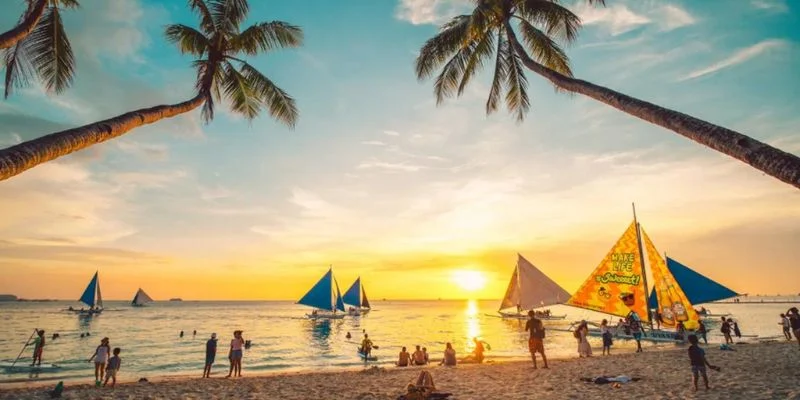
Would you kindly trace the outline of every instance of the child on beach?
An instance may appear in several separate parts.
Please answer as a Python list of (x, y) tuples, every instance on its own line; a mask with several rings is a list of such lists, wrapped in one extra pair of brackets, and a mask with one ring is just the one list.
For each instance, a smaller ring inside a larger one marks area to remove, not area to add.
[(690, 344), (688, 351), (689, 358), (692, 371), (694, 390), (698, 391), (698, 375), (702, 375), (706, 390), (709, 390), (709, 383), (706, 370), (706, 366), (719, 372), (719, 367), (713, 366), (709, 363), (705, 357), (705, 351), (699, 347), (699, 342), (697, 336), (691, 334), (688, 339)]
[(96, 380), (95, 382), (96, 386), (100, 386), (100, 384), (103, 379), (105, 374), (106, 364), (108, 361), (111, 350), (108, 337), (104, 337), (101, 341), (101, 344), (97, 347), (95, 352), (90, 358), (87, 362), (92, 362), (94, 359), (95, 367), (95, 376)]
[(115, 387), (117, 372), (119, 371), (121, 364), (121, 359), (119, 356), (121, 349), (118, 347), (113, 349), (113, 356), (108, 361), (106, 371), (106, 377), (103, 386), (106, 386), (110, 378), (112, 381), (111, 387), (114, 388)]
[(608, 321), (604, 318), (601, 323), (602, 342), (603, 344), (602, 354), (605, 355), (607, 354), (610, 355), (610, 348), (613, 343), (612, 338), (612, 334), (610, 329), (608, 325)]
[(206, 343), (206, 348), (205, 365), (203, 374), (203, 378), (210, 378), (210, 374), (213, 363), (214, 363), (217, 350), (217, 337), (216, 333), (212, 333), (210, 339)]
[(781, 320), (778, 324), (782, 325), (783, 333), (787, 340), (790, 341), (792, 340), (791, 327), (789, 318), (784, 314), (782, 312), (780, 315)]

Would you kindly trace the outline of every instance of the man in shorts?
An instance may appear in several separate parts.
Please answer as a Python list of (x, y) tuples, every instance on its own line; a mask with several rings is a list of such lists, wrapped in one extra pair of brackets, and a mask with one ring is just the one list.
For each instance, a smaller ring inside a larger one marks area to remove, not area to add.
[(544, 369), (548, 368), (547, 360), (544, 351), (543, 340), (545, 336), (545, 329), (542, 321), (536, 318), (534, 311), (530, 310), (528, 314), (529, 315), (529, 319), (526, 324), (526, 331), (530, 332), (529, 345), (529, 349), (535, 370), (537, 367), (536, 354), (537, 352), (541, 354), (544, 364)]

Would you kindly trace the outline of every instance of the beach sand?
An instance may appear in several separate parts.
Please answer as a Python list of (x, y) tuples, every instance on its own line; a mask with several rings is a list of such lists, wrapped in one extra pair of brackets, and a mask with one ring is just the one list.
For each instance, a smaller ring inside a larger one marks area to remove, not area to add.
[[(709, 371), (711, 390), (707, 393), (703, 388), (695, 395), (691, 383), (691, 376), (686, 347), (634, 354), (627, 349), (612, 356), (600, 357), (598, 348), (593, 358), (584, 359), (552, 360), (549, 370), (534, 370), (530, 362), (491, 363), (480, 365), (462, 365), (455, 368), (425, 367), (433, 374), (438, 391), (454, 393), (451, 399), (574, 399), (641, 398), (679, 399), (688, 398), (711, 399), (800, 399), (800, 351), (795, 341), (736, 345), (736, 351), (721, 351), (716, 344), (706, 347), (708, 361), (723, 368), (721, 372)], [(90, 385), (67, 385), (63, 398), (70, 399), (358, 399), (395, 399), (405, 392), (405, 385), (419, 374), (422, 368), (375, 368), (363, 370), (327, 373), (294, 373), (233, 379), (171, 378), (151, 379), (150, 383), (119, 383), (115, 389), (94, 387)], [(53, 384), (47, 386), (0, 389), (0, 399), (42, 399)], [(583, 382), (579, 378), (622, 374), (642, 378), (637, 382), (627, 383), (618, 388)]]

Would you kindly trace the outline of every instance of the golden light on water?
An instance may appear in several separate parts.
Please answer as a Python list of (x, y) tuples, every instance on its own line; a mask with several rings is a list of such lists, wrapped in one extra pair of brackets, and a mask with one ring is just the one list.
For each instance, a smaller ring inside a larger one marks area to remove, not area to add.
[(481, 333), (478, 315), (478, 308), (476, 300), (468, 300), (466, 309), (465, 310), (465, 321), (466, 335), (465, 348), (470, 352), (474, 346), (472, 338), (479, 337)]
[(482, 289), (485, 287), (487, 280), (483, 272), (475, 270), (456, 270), (452, 272), (451, 280), (462, 289), (468, 292), (474, 292)]

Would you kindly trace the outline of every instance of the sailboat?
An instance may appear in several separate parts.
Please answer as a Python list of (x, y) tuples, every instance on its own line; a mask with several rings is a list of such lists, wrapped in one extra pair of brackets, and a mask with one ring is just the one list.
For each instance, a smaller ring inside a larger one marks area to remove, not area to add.
[(315, 308), (311, 313), (305, 315), (310, 319), (340, 319), (345, 317), (345, 313), (337, 314), (337, 311), (345, 311), (344, 305), (338, 285), (332, 273), (332, 266), (323, 276), (297, 303)]
[[(689, 301), (695, 305), (738, 297), (740, 294), (718, 283), (675, 260), (665, 255), (666, 259), (666, 267), (684, 291)], [(713, 314), (704, 308), (697, 312), (702, 317), (708, 318), (726, 316), (731, 314)], [(649, 307), (656, 310), (659, 306), (658, 301), (651, 293)]]
[[(662, 314), (670, 314), (669, 320), (664, 320), (663, 325), (670, 327), (682, 322), (689, 330), (698, 321), (697, 314), (678, 283), (672, 275), (647, 234), (637, 221), (634, 208), (634, 219), (600, 264), (592, 273), (579, 289), (565, 304), (614, 316), (637, 319), (643, 323), (649, 323), (649, 329), (645, 330), (643, 340), (658, 342), (671, 342), (678, 341), (673, 330), (654, 329), (648, 306), (648, 289), (645, 265), (645, 249), (654, 280), (654, 290), (659, 303), (662, 304)], [(615, 337), (622, 339), (633, 339), (632, 335), (617, 330)], [(599, 328), (589, 329), (589, 336), (602, 336)], [(612, 320), (609, 326), (615, 326)]]
[(371, 308), (369, 301), (366, 295), (364, 287), (361, 283), (360, 276), (356, 280), (345, 293), (342, 298), (344, 304), (351, 306), (348, 310), (349, 315), (362, 315), (368, 313)]
[(103, 310), (103, 302), (100, 289), (98, 272), (96, 272), (78, 301), (82, 302), (90, 308), (87, 310), (82, 309), (78, 310), (70, 306), (69, 310), (82, 315), (91, 315), (100, 314)]
[[(568, 292), (548, 277), (525, 258), (518, 253), (518, 260), (512, 273), (509, 284), (504, 297), (497, 312), (502, 318), (521, 319), (529, 318), (523, 310), (531, 310), (537, 307), (544, 307), (561, 303), (570, 297)], [(566, 314), (562, 315), (549, 315), (549, 313), (540, 313), (536, 318), (547, 320), (562, 320), (566, 318)]]
[(132, 307), (143, 307), (147, 303), (155, 301), (140, 288), (139, 288), (134, 297), (131, 303)]

